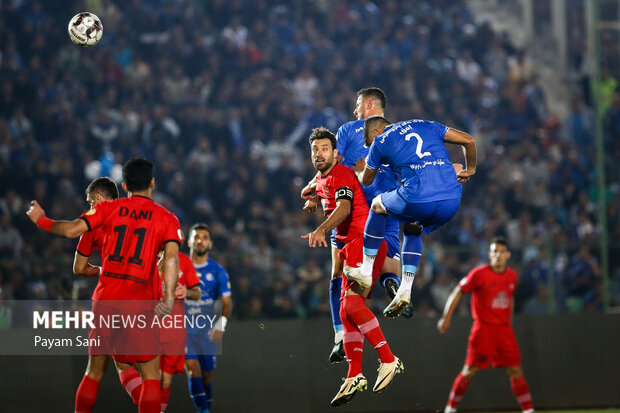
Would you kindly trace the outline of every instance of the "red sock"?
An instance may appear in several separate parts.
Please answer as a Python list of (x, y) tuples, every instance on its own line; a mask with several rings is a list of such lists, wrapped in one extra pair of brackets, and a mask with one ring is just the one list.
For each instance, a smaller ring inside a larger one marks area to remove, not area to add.
[(457, 405), (461, 400), (471, 380), (467, 378), (460, 373), (459, 373), (453, 383), (450, 394), (448, 404), (451, 407), (456, 409)]
[(365, 305), (365, 298), (355, 295), (346, 295), (343, 299), (342, 305), (350, 321), (357, 326), (358, 329), (376, 350), (382, 363), (389, 363), (394, 362), (395, 358), (389, 347), (380, 327), (378, 321), (374, 315)]
[(144, 380), (142, 383), (142, 390), (140, 395), (139, 404), (139, 413), (160, 413), (161, 402), (160, 381), (158, 380)]
[(533, 408), (531, 395), (529, 387), (524, 377), (523, 376), (518, 378), (511, 378), (510, 382), (513, 393), (515, 396), (521, 407), (522, 411), (525, 411)]
[(166, 388), (162, 387), (161, 390), (161, 412), (165, 412), (169, 401), (171, 387)]
[(75, 413), (91, 413), (96, 403), (98, 389), (100, 382), (93, 379), (85, 375), (84, 375), (76, 393), (75, 408)]
[(118, 375), (122, 385), (130, 396), (137, 407), (139, 404), (139, 400), (142, 388), (142, 380), (139, 372), (135, 368), (131, 367), (124, 370)]
[(343, 344), (347, 361), (349, 363), (347, 377), (354, 377), (362, 372), (363, 340), (364, 338), (355, 325), (350, 322), (342, 306), (341, 305), (340, 314), (344, 329)]

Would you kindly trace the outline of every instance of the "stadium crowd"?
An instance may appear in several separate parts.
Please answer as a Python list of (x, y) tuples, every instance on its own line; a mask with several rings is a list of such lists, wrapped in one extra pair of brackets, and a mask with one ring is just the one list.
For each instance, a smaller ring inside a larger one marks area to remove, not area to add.
[[(527, 51), (515, 47), (509, 34), (494, 32), (489, 21), (478, 22), (465, 0), (351, 0), (347, 1), (203, 0), (87, 0), (84, 5), (103, 20), (104, 36), (96, 47), (82, 50), (69, 41), (65, 25), (84, 1), (51, 2), (28, 0), (0, 1), (0, 299), (88, 299), (90, 283), (71, 275), (71, 263), (76, 242), (39, 234), (24, 214), (28, 200), (37, 198), (51, 218), (75, 217), (86, 209), (84, 190), (91, 179), (103, 174), (118, 178), (118, 166), (133, 156), (145, 156), (156, 163), (157, 200), (178, 216), (185, 230), (197, 220), (212, 225), (215, 244), (214, 256), (229, 272), (233, 286), (234, 314), (238, 319), (308, 317), (328, 314), (329, 253), (309, 250), (300, 235), (308, 232), (322, 217), (301, 212), (300, 190), (314, 174), (306, 141), (311, 128), (322, 125), (334, 131), (351, 117), (357, 89), (379, 85), (388, 97), (386, 116), (391, 120), (432, 119), (474, 135), (480, 151), (477, 176), (465, 185), (462, 208), (450, 224), (425, 239), (424, 260), (415, 282), (413, 304), (419, 315), (437, 316), (455, 283), (474, 265), (485, 260), (486, 245), (494, 235), (505, 235), (516, 253), (511, 262), (521, 277), (516, 296), (517, 312), (547, 313), (552, 297), (558, 311), (602, 311), (602, 286), (598, 252), (599, 220), (597, 215), (593, 101), (586, 88), (581, 93), (583, 49), (570, 52), (575, 86), (568, 119), (561, 120), (549, 110), (544, 91)], [(617, 168), (611, 168), (620, 158), (620, 99), (617, 83), (620, 74), (604, 64), (604, 113), (608, 175), (608, 228), (612, 242), (611, 269), (613, 302), (620, 302), (618, 248), (612, 241), (620, 238), (620, 191)], [(374, 298), (374, 309), (381, 311), (387, 298), (380, 291)], [(455, 152), (453, 161), (462, 161), (462, 154)]]

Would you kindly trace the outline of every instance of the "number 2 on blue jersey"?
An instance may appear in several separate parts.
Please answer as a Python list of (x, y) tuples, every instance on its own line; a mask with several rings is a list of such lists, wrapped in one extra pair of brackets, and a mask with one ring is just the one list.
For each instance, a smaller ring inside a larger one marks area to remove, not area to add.
[(423, 143), (422, 139), (418, 133), (413, 132), (408, 134), (405, 137), (405, 141), (410, 141), (412, 136), (416, 138), (417, 139), (416, 154), (419, 158), (422, 158), (426, 156), (430, 156), (431, 154), (430, 152), (426, 151), (423, 153), (421, 152)]

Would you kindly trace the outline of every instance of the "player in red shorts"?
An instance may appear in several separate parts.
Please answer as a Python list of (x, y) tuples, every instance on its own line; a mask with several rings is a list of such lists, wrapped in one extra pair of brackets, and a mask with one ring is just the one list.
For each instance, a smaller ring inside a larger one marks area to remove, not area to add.
[(513, 297), (517, 281), (517, 276), (514, 270), (506, 265), (511, 254), (507, 242), (502, 238), (493, 238), (489, 247), (490, 264), (474, 268), (455, 288), (446, 302), (443, 314), (437, 325), (440, 332), (445, 333), (450, 326), (451, 318), (463, 294), (472, 292), (471, 308), (474, 321), (469, 337), (466, 360), (462, 370), (453, 383), (445, 413), (454, 413), (472, 378), (481, 369), (487, 369), (491, 364), (495, 367), (505, 367), (509, 376), (512, 390), (524, 413), (534, 413), (529, 387), (523, 375), (520, 353), (512, 326), (512, 318), (514, 302)]
[[(161, 338), (163, 346), (163, 352), (160, 358), (161, 384), (161, 412), (165, 412), (168, 404), (173, 374), (180, 374), (184, 372), (185, 358), (185, 347), (186, 335), (185, 328), (175, 328), (173, 329), (162, 329), (161, 334)], [(172, 313), (174, 315), (184, 317), (185, 315), (184, 301), (186, 298), (192, 300), (199, 300), (201, 296), (200, 284), (196, 274), (196, 271), (190, 258), (185, 253), (179, 253), (179, 274), (175, 293), (176, 301)]]
[[(75, 412), (86, 413), (92, 412), (97, 398), (97, 393), (100, 382), (108, 366), (109, 359), (107, 355), (101, 355), (101, 349), (94, 349), (89, 346), (89, 357), (86, 372), (80, 384), (76, 393)], [(73, 268), (74, 274), (86, 277), (99, 277), (101, 267), (92, 265), (89, 261), (92, 254), (96, 250), (99, 256), (102, 257), (103, 235), (101, 228), (86, 233), (81, 236), (75, 252)], [(94, 179), (86, 190), (87, 202), (93, 207), (98, 203), (105, 200), (109, 201), (119, 198), (118, 189), (114, 181), (106, 177)], [(136, 405), (138, 404), (142, 381), (139, 372), (131, 365), (117, 362), (116, 367), (119, 373), (119, 377), (123, 386), (131, 397)], [(101, 292), (101, 287), (98, 282), (92, 296), (92, 300), (98, 300)], [(95, 338), (94, 329), (89, 329), (89, 339)]]
[[(312, 154), (312, 163), (318, 171), (316, 178), (316, 194), (320, 200), (325, 214), (328, 218), (314, 231), (301, 237), (308, 240), (310, 247), (322, 246), (329, 247), (324, 236), (337, 226), (336, 240), (344, 245), (340, 253), (346, 267), (356, 267), (362, 259), (363, 232), (369, 209), (360, 185), (354, 172), (349, 168), (337, 162), (336, 136), (325, 128), (314, 128), (309, 138)], [(345, 275), (342, 286), (342, 302), (340, 314), (344, 329), (343, 343), (349, 367), (346, 380), (330, 404), (334, 406), (339, 406), (349, 402), (357, 392), (366, 389), (367, 381), (362, 372), (363, 339), (366, 338), (377, 351), (380, 358), (380, 365), (377, 380), (373, 388), (374, 393), (383, 390), (392, 380), (394, 374), (403, 371), (403, 364), (391, 351), (375, 316), (364, 304), (373, 287), (364, 288), (348, 280)], [(387, 251), (387, 246), (385, 241), (379, 249), (378, 257), (373, 267), (373, 284), (379, 276)], [(304, 209), (316, 204), (319, 200), (308, 200)]]
[[(178, 252), (181, 239), (180, 225), (176, 217), (151, 199), (155, 181), (153, 177), (153, 164), (144, 158), (134, 158), (123, 166), (123, 188), (128, 192), (129, 198), (120, 198), (113, 201), (102, 201), (74, 221), (55, 221), (45, 217), (45, 212), (36, 201), (32, 202), (27, 214), (31, 220), (41, 228), (61, 237), (74, 238), (101, 227), (105, 235), (102, 251), (102, 268), (99, 282), (102, 288), (99, 303), (108, 300), (158, 300), (159, 280), (155, 275), (156, 257), (160, 250), (164, 248), (163, 262), (164, 282), (166, 287), (165, 300), (155, 305), (155, 311), (160, 315), (169, 314), (172, 308), (178, 272)], [(139, 403), (139, 412), (144, 413), (159, 413), (161, 399), (159, 375), (159, 357), (155, 355), (144, 355), (128, 356), (114, 355), (115, 360), (130, 364), (137, 363), (143, 380)]]

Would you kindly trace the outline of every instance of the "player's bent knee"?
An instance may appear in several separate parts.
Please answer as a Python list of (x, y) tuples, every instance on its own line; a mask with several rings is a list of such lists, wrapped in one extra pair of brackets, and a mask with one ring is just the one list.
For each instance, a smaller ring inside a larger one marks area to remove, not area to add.
[(467, 379), (471, 379), (479, 370), (479, 368), (475, 366), (465, 365), (467, 366), (464, 366), (461, 372), (462, 376), (463, 376)]
[(418, 236), (422, 233), (423, 227), (420, 225), (416, 223), (408, 223), (404, 225), (403, 226), (403, 233), (408, 236)]
[(186, 373), (189, 377), (196, 378), (198, 378), (202, 376), (202, 374), (200, 366), (197, 360), (193, 359), (187, 359), (185, 363), (185, 367)]
[(509, 366), (511, 367), (507, 367), (506, 370), (507, 374), (512, 378), (519, 378), (523, 376), (523, 371), (521, 367), (522, 366)]

